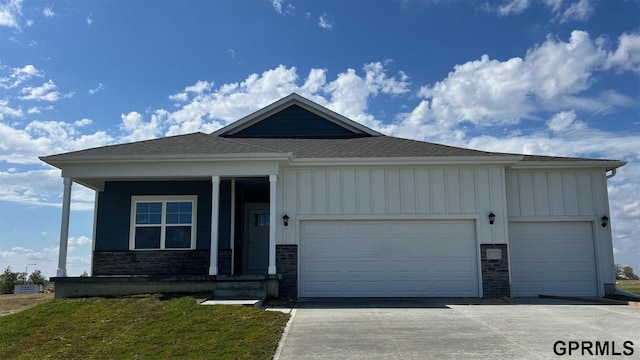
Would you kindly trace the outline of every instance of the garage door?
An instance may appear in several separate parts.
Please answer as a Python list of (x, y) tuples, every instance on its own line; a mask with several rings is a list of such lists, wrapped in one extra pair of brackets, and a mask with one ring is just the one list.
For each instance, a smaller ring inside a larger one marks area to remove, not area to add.
[(550, 295), (581, 296), (597, 296), (597, 284), (592, 227), (591, 222), (536, 222), (534, 223), (509, 223), (510, 236), (512, 283), (512, 296), (537, 296), (541, 294)]
[(439, 221), (302, 221), (301, 225), (300, 296), (305, 297), (379, 297), (478, 296), (477, 256), (474, 221), (464, 220)]

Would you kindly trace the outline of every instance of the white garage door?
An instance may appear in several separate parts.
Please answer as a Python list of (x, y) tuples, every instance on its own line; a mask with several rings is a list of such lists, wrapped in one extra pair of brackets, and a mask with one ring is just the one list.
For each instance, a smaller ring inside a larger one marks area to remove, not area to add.
[(305, 297), (402, 297), (453, 296), (478, 296), (477, 257), (474, 222), (466, 220), (426, 221), (350, 221), (303, 221), (301, 225), (300, 296)]
[(512, 296), (537, 296), (541, 294), (548, 295), (579, 296), (597, 296), (597, 285), (592, 228), (591, 222), (543, 222), (527, 223), (523, 222), (509, 224), (512, 280)]

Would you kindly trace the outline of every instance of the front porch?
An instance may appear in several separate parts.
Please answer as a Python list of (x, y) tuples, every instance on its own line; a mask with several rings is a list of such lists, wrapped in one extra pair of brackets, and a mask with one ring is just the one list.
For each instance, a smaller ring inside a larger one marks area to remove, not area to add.
[[(71, 185), (75, 179), (65, 178), (65, 185), (58, 276), (52, 279), (56, 284), (56, 297), (103, 296), (114, 296), (161, 292), (209, 292), (216, 298), (257, 298), (276, 297), (283, 293), (289, 297), (296, 297), (297, 288), (279, 290), (282, 275), (276, 272), (280, 262), (285, 272), (291, 272), (291, 263), (297, 262), (297, 251), (292, 258), (289, 247), (284, 245), (284, 256), (276, 245), (276, 226), (283, 226), (282, 215), (276, 213), (276, 193), (278, 176), (212, 176), (209, 181), (201, 179), (106, 180), (102, 189), (97, 189), (94, 226), (94, 242), (90, 277), (68, 277), (66, 270), (66, 250), (68, 239)], [(180, 208), (185, 203), (188, 209), (178, 216), (186, 216), (185, 221), (173, 226), (169, 221), (169, 206)], [(297, 286), (297, 263), (294, 272), (285, 276), (288, 280), (283, 283)], [(175, 231), (170, 229), (171, 225), (182, 231), (178, 241), (169, 239)], [(156, 226), (151, 219), (155, 216), (160, 220)], [(141, 212), (138, 204), (145, 204), (145, 210)], [(157, 216), (152, 208), (157, 203)], [(278, 255), (284, 259), (284, 263), (278, 260)]]
[(55, 284), (55, 298), (125, 296), (129, 295), (151, 293), (207, 293), (217, 299), (244, 299), (249, 298), (261, 301), (269, 297), (279, 297), (279, 275), (219, 275), (215, 276), (205, 275), (178, 275), (174, 276), (152, 275), (146, 276), (139, 275), (135, 276), (103, 276), (81, 277), (56, 277), (51, 279)]

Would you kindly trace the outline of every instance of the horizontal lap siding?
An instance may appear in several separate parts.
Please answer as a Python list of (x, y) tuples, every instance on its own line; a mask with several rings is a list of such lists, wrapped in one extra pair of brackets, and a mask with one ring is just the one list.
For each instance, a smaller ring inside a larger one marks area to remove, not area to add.
[[(360, 215), (427, 216), (467, 215), (471, 217), (477, 215), (483, 217), (491, 211), (504, 215), (504, 181), (502, 168), (468, 168), (446, 167), (432, 168), (420, 167), (358, 167), (352, 168), (289, 169), (283, 171), (280, 192), (283, 211), (292, 217), (292, 223), (285, 229), (280, 229), (279, 244), (295, 244), (297, 231), (294, 216), (299, 215), (356, 216)], [(504, 239), (504, 226), (490, 228), (481, 221), (479, 232), (480, 239)]]

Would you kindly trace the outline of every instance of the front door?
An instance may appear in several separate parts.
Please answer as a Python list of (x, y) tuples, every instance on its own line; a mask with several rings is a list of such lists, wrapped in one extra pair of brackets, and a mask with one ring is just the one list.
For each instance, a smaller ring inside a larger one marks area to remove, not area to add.
[(269, 210), (269, 204), (246, 204), (244, 218), (244, 238), (243, 265), (245, 274), (266, 274), (268, 269), (269, 230), (270, 215)]

